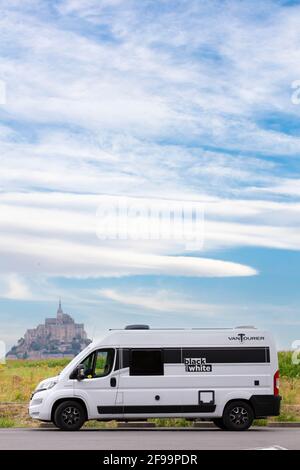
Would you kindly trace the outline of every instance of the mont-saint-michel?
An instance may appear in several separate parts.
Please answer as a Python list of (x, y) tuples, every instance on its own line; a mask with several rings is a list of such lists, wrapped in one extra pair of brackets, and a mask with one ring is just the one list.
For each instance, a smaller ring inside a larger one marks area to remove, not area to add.
[(50, 318), (46, 318), (44, 324), (40, 324), (35, 328), (31, 329), (27, 329), (23, 337), (19, 339), (17, 343), (7, 354), (8, 358), (36, 359), (41, 358), (72, 356), (77, 354), (92, 341), (88, 338), (83, 323), (76, 323), (70, 314), (64, 313), (61, 304), (60, 300), (56, 317)]

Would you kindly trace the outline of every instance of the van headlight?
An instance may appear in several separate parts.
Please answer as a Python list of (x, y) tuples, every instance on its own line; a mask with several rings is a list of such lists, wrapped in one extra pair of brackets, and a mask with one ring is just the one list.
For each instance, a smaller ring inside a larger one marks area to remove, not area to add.
[(57, 381), (50, 380), (46, 380), (39, 383), (34, 392), (35, 393), (46, 390), (48, 390), (54, 387), (57, 383)]

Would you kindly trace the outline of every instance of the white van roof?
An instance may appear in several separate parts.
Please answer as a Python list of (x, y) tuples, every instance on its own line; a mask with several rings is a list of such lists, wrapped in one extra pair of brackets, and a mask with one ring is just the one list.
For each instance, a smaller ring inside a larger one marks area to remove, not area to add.
[(172, 347), (172, 345), (185, 347), (189, 346), (193, 347), (202, 346), (248, 346), (263, 346), (270, 343), (270, 334), (265, 331), (259, 330), (251, 326), (227, 328), (144, 328), (134, 326), (134, 328), (119, 329), (109, 330), (108, 334), (100, 340), (95, 340), (92, 344), (93, 347), (112, 346), (130, 348), (141, 347)]

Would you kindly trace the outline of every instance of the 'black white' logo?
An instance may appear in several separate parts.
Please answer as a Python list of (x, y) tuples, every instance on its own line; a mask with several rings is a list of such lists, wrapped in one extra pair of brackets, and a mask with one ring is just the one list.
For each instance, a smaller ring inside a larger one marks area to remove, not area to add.
[(185, 367), (185, 371), (188, 372), (211, 372), (212, 370), (212, 365), (206, 363), (206, 358), (185, 358), (184, 361)]

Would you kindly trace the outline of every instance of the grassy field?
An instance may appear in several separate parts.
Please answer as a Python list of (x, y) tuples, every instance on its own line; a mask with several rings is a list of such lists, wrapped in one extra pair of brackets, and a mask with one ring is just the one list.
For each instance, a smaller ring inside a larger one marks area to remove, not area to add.
[(51, 359), (47, 360), (10, 360), (4, 365), (0, 365), (0, 402), (28, 402), (31, 393), (39, 382), (45, 378), (57, 375), (70, 361), (70, 359)]
[[(69, 359), (51, 359), (47, 360), (10, 360), (4, 365), (0, 365), (0, 427), (9, 427), (15, 425), (32, 425), (32, 421), (28, 419), (26, 406), (29, 400), (31, 393), (39, 382), (45, 378), (57, 375), (69, 361)], [(279, 356), (280, 372), (281, 376), (280, 383), (280, 392), (283, 398), (283, 402), (282, 413), (280, 417), (274, 419), (283, 421), (292, 420), (300, 420), (300, 365), (292, 365), (291, 352), (280, 352)], [(10, 405), (6, 405), (9, 402), (21, 405), (18, 406)], [(169, 420), (160, 420), (161, 424), (169, 422)], [(182, 426), (182, 419), (180, 423)]]

